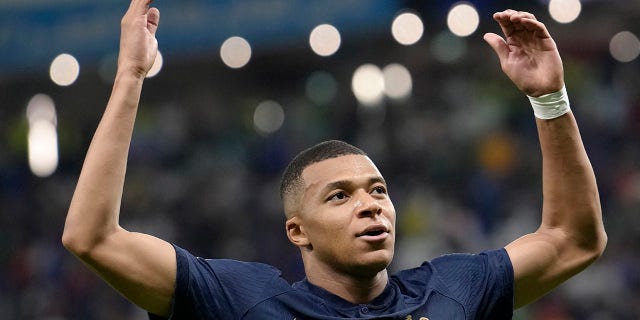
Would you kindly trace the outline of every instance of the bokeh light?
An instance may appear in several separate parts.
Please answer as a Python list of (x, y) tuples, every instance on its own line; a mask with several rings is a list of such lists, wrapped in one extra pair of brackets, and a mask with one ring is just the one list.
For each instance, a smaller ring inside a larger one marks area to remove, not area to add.
[(220, 55), (222, 60), (228, 67), (236, 69), (244, 67), (250, 60), (252, 52), (249, 43), (242, 37), (235, 36), (229, 38), (225, 40), (221, 47), (220, 51)]
[(424, 30), (424, 26), (422, 21), (420, 17), (414, 13), (410, 12), (404, 12), (396, 17), (393, 22), (391, 30), (394, 38), (397, 42), (403, 45), (410, 45), (414, 44), (420, 40), (423, 35)]
[(51, 63), (49, 72), (51, 80), (56, 84), (60, 86), (68, 86), (74, 83), (77, 79), (79, 75), (80, 67), (79, 63), (76, 58), (69, 54), (64, 53), (57, 56)]
[(382, 99), (384, 95), (384, 79), (381, 69), (372, 64), (364, 64), (356, 69), (352, 78), (352, 90), (354, 95), (361, 104), (367, 106), (375, 106), (382, 102)]
[(447, 18), (447, 25), (450, 31), (457, 36), (464, 37), (471, 35), (476, 31), (479, 25), (479, 15), (475, 7), (469, 3), (463, 2), (465, 3), (459, 3), (454, 5), (449, 12)]
[(267, 100), (260, 103), (255, 109), (253, 119), (255, 128), (258, 133), (263, 134), (270, 134), (279, 130), (282, 126), (284, 122), (285, 116), (284, 110), (280, 104), (271, 100)]
[(572, 22), (578, 18), (581, 12), (581, 4), (580, 0), (551, 0), (549, 3), (548, 10), (552, 18), (557, 22), (566, 24)]
[(57, 131), (56, 127), (57, 123), (57, 119), (54, 102), (50, 97), (44, 94), (37, 94), (29, 100), (26, 110), (26, 115), (29, 125), (28, 138), (28, 161), (30, 169), (35, 176), (42, 177), (46, 177), (51, 175), (56, 170), (58, 163), (58, 154)]
[(330, 56), (334, 54), (339, 48), (341, 44), (341, 37), (339, 32), (334, 26), (327, 24), (323, 24), (314, 28), (310, 34), (309, 38), (309, 42), (310, 46), (315, 53), (321, 56)]
[(57, 134), (55, 125), (47, 121), (42, 120), (35, 122), (30, 126), (28, 136), (28, 158), (29, 166), (33, 174), (39, 177), (46, 177), (51, 175), (56, 170), (58, 163), (58, 155)]
[(640, 41), (636, 35), (629, 31), (621, 31), (612, 37), (609, 44), (609, 50), (612, 57), (616, 60), (620, 62), (630, 62), (636, 59), (640, 54)]
[(411, 95), (413, 84), (411, 75), (408, 69), (402, 65), (397, 63), (393, 63), (384, 67), (382, 71), (384, 82), (384, 93), (390, 98), (396, 100), (405, 100)]
[(151, 68), (148, 72), (146, 76), (146, 78), (151, 78), (155, 76), (161, 71), (163, 64), (163, 57), (160, 51), (158, 51), (153, 64)]
[(38, 121), (45, 121), (53, 123), (54, 125), (57, 124), (57, 119), (54, 101), (51, 97), (45, 94), (35, 94), (29, 101), (27, 105), (26, 111), (26, 115), (29, 125)]
[[(144, 88), (129, 156), (121, 222), (127, 230), (155, 235), (200, 255), (268, 263), (281, 270), (287, 280), (305, 277), (298, 251), (280, 234), (283, 216), (278, 190), (282, 171), (295, 152), (327, 139), (346, 140), (368, 152), (386, 174), (398, 212), (395, 270), (411, 268), (448, 251), (478, 252), (500, 246), (539, 227), (541, 198), (541, 158), (534, 118), (524, 96), (501, 71), (499, 59), (481, 37), (486, 31), (504, 35), (490, 14), (509, 8), (530, 11), (546, 24), (560, 49), (581, 132), (598, 178), (609, 241), (601, 259), (547, 297), (514, 312), (514, 319), (567, 319), (604, 320), (640, 318), (640, 89), (640, 0), (431, 1), (156, 1), (164, 16), (157, 33), (163, 66)], [(61, 245), (60, 235), (87, 148), (109, 98), (117, 68), (119, 24), (125, 1), (84, 1), (0, 0), (0, 202), (4, 227), (0, 233), (0, 309), (7, 319), (139, 319), (147, 313), (119, 296)], [(446, 26), (449, 11), (462, 1), (473, 4), (481, 16), (478, 29), (466, 38), (455, 34)], [(361, 103), (351, 90), (355, 70), (367, 62), (381, 69), (383, 84), (375, 80), (372, 103)], [(335, 26), (341, 39), (332, 55), (319, 57), (309, 44), (312, 30), (324, 22)], [(61, 87), (49, 77), (54, 58), (65, 52), (78, 61), (77, 80)], [(222, 43), (233, 35), (247, 40), (248, 60), (233, 69), (221, 60)], [(550, 13), (555, 5), (581, 4), (581, 11)]]

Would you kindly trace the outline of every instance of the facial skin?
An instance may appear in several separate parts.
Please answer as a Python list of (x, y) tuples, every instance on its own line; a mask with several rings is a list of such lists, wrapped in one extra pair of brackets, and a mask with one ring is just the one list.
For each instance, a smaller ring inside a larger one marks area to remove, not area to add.
[(307, 275), (311, 278), (316, 274), (329, 277), (342, 275), (355, 278), (359, 277), (366, 278), (374, 277), (385, 270), (393, 258), (395, 235), (395, 210), (387, 192), (387, 186), (380, 172), (368, 157), (360, 155), (346, 155), (312, 164), (303, 170), (302, 175), (305, 186), (301, 196), (298, 213), (287, 221), (287, 230), (290, 240), (301, 249)]

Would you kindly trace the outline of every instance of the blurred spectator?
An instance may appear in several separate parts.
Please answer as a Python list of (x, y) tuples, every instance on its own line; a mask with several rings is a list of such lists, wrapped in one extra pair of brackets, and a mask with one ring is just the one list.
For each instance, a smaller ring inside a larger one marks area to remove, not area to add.
[[(165, 67), (160, 75), (146, 84), (133, 140), (122, 207), (122, 224), (128, 228), (152, 234), (190, 249), (196, 255), (267, 262), (282, 269), (286, 279), (297, 280), (304, 274), (297, 250), (287, 242), (277, 191), (279, 175), (289, 158), (302, 148), (324, 139), (335, 138), (350, 141), (369, 152), (389, 179), (390, 194), (398, 206), (398, 242), (393, 268), (406, 268), (443, 253), (455, 251), (478, 251), (503, 245), (536, 226), (541, 204), (540, 158), (534, 120), (527, 101), (497, 70), (497, 61), (478, 37), (467, 39), (468, 53), (456, 63), (437, 62), (428, 56), (427, 40), (403, 54), (390, 44), (372, 40), (377, 61), (406, 63), (414, 79), (413, 97), (402, 102), (384, 101), (378, 124), (369, 120), (349, 90), (351, 72), (363, 62), (357, 47), (346, 47), (337, 65), (313, 60), (303, 68), (291, 56), (301, 53), (295, 48), (280, 48), (278, 53), (258, 55), (244, 74), (201, 59)], [(58, 107), (60, 166), (52, 176), (41, 179), (31, 175), (26, 163), (26, 132), (23, 107), (30, 96), (46, 87), (41, 80), (15, 78), (0, 81), (0, 234), (0, 313), (4, 319), (146, 319), (146, 315), (114, 292), (62, 248), (60, 240), (64, 219), (86, 148), (106, 99), (110, 84), (98, 82), (97, 70), (88, 70), (89, 75), (72, 88), (53, 90)], [(515, 319), (594, 319), (636, 319), (640, 313), (640, 126), (640, 106), (638, 60), (625, 64), (611, 62), (605, 50), (580, 50), (587, 37), (580, 27), (553, 27), (562, 30), (557, 38), (565, 63), (569, 96), (598, 179), (609, 242), (605, 255), (584, 274), (572, 279), (551, 295), (516, 313)], [(252, 114), (256, 104), (265, 99), (279, 100), (287, 114), (282, 129), (270, 135), (257, 134), (253, 127)], [(304, 83), (309, 73), (331, 67), (337, 83), (336, 96), (325, 106), (306, 99)]]

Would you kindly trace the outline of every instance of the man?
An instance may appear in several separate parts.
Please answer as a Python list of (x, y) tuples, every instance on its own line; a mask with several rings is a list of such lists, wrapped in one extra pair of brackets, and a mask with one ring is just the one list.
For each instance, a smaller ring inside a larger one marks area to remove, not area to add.
[(341, 319), (352, 318), (397, 319), (511, 319), (512, 310), (537, 299), (586, 267), (602, 254), (606, 241), (595, 178), (567, 100), (561, 60), (554, 42), (544, 26), (529, 13), (507, 10), (493, 15), (504, 33), (505, 39), (495, 34), (486, 34), (484, 38), (497, 53), (503, 70), (519, 89), (530, 97), (536, 118), (543, 159), (543, 205), (541, 226), (536, 231), (512, 242), (502, 249), (475, 254), (446, 255), (412, 269), (389, 275), (386, 269), (393, 256), (395, 233), (395, 213), (384, 179), (374, 164), (361, 150), (340, 141), (330, 141), (308, 149), (295, 158), (285, 172), (281, 192), (287, 218), (286, 230), (289, 240), (300, 249), (306, 273), (305, 279), (290, 286), (274, 267), (256, 263), (196, 258), (183, 249), (151, 236), (124, 230), (118, 222), (128, 151), (144, 78), (153, 63), (157, 50), (155, 35), (159, 21), (159, 10), (149, 7), (151, 0), (133, 0), (123, 19), (118, 69), (110, 99), (89, 149), (69, 210), (62, 240), (64, 245), (124, 296), (149, 312), (152, 318), (193, 319)]

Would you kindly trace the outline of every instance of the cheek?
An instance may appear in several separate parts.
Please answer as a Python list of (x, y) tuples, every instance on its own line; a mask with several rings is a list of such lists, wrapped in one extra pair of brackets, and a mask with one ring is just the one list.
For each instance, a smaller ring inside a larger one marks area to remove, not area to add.
[(329, 237), (333, 236), (335, 237), (344, 234), (348, 227), (349, 221), (343, 218), (341, 219), (339, 214), (335, 213), (330, 213), (323, 216), (324, 218), (319, 220), (317, 228), (323, 230), (324, 235)]
[(314, 219), (308, 224), (309, 228), (308, 233), (312, 241), (319, 243), (325, 243), (326, 246), (340, 246), (345, 238), (349, 236), (350, 234), (349, 228), (350, 224), (349, 218), (336, 212), (323, 212), (321, 213), (317, 213), (317, 219)]

